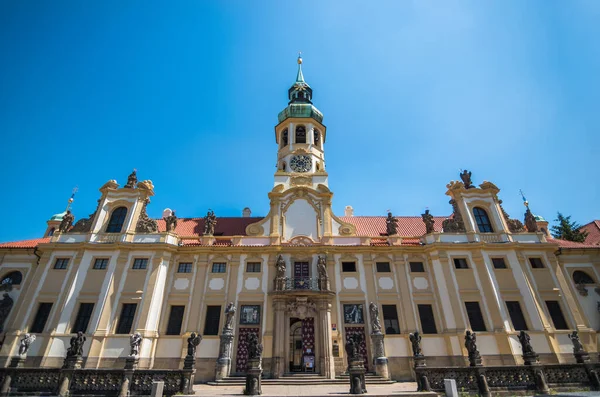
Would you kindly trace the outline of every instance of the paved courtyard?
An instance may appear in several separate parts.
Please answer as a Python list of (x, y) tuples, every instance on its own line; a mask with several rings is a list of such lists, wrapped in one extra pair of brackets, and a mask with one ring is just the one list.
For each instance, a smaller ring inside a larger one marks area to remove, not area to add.
[[(349, 395), (349, 385), (343, 385), (309, 385), (303, 386), (293, 385), (262, 385), (262, 396), (328, 396), (336, 396)], [(367, 386), (368, 391), (367, 396), (409, 396), (413, 395), (426, 396), (436, 396), (436, 393), (416, 393), (417, 384), (413, 382), (404, 382), (388, 385), (377, 385)], [(243, 386), (211, 386), (202, 384), (193, 386), (197, 396), (242, 396)]]

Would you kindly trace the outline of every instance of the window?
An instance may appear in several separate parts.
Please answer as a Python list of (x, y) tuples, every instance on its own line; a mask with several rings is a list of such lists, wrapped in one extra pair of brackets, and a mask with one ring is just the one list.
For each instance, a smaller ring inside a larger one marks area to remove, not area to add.
[(123, 304), (116, 331), (115, 334), (130, 334), (134, 319), (137, 307), (137, 304)]
[(528, 329), (519, 301), (507, 301), (506, 304), (511, 321), (514, 329), (518, 331), (523, 330), (528, 330)]
[(474, 207), (473, 211), (478, 228), (480, 232), (485, 233), (489, 233), (493, 232), (493, 229), (486, 211), (479, 207)]
[(171, 306), (170, 314), (167, 326), (166, 335), (180, 335), (185, 308), (185, 306)]
[(282, 141), (282, 147), (284, 147), (288, 145), (288, 131), (286, 128), (282, 133), (282, 138), (281, 143)]
[(57, 258), (55, 262), (54, 269), (67, 269), (67, 266), (69, 262), (69, 258)]
[(433, 313), (432, 305), (428, 304), (420, 304), (416, 306), (418, 306), (418, 310), (423, 334), (436, 334), (437, 330)]
[(12, 271), (3, 277), (2, 282), (1, 280), (0, 285), (8, 285), (6, 284), (15, 285), (20, 285), (22, 281), (22, 273), (18, 271)]
[(73, 326), (70, 333), (76, 333), (80, 331), (84, 333), (87, 331), (88, 325), (92, 315), (94, 307), (94, 303), (81, 303)]
[(226, 271), (226, 264), (224, 263), (213, 263), (211, 272), (214, 273), (225, 273)]
[(552, 319), (555, 329), (559, 330), (563, 330), (570, 329), (564, 317), (562, 312), (561, 307), (558, 301), (546, 301), (546, 305)]
[(218, 335), (219, 331), (221, 308), (221, 306), (207, 306), (206, 318), (205, 320), (204, 335)]
[(468, 264), (466, 258), (454, 258), (453, 260), (456, 269), (468, 269)]
[(92, 269), (99, 270), (107, 269), (108, 261), (110, 261), (106, 258), (96, 258)]
[(106, 231), (108, 233), (120, 233), (126, 217), (127, 213), (127, 207), (118, 207), (112, 212)]
[(314, 144), (317, 145), (319, 144), (320, 138), (320, 131), (316, 129), (314, 129)]
[(306, 142), (306, 130), (304, 126), (298, 126), (296, 129), (296, 135), (295, 133), (296, 140), (295, 138), (295, 143), (300, 143), (305, 144)]
[(356, 263), (354, 262), (342, 262), (342, 271), (345, 272), (356, 272)]
[(544, 268), (544, 265), (541, 259), (542, 258), (536, 257), (534, 258), (529, 258), (529, 261), (533, 269), (541, 268)]
[(425, 272), (424, 266), (423, 262), (410, 262), (410, 271), (413, 272)]
[(479, 304), (479, 302), (465, 302), (466, 311), (469, 321), (470, 326), (472, 331), (487, 331), (485, 324)]
[(143, 270), (147, 269), (148, 258), (135, 258), (134, 261), (132, 269), (137, 270)]
[(48, 318), (52, 309), (53, 303), (39, 303), (38, 309), (36, 313), (35, 317), (29, 332), (34, 333), (43, 333)]
[(507, 266), (505, 262), (504, 258), (492, 258), (492, 263), (495, 269), (507, 269)]
[(180, 273), (191, 273), (192, 271), (192, 263), (179, 263), (177, 272)]
[(382, 310), (384, 322), (384, 329), (386, 334), (399, 334), (400, 332), (398, 318), (397, 314), (396, 305), (382, 305)]
[(388, 262), (376, 262), (377, 272), (387, 273), (391, 272), (390, 263)]
[(261, 271), (261, 263), (259, 262), (248, 262), (246, 266), (246, 272), (251, 273), (260, 273)]
[(55, 228), (52, 228), (48, 231), (47, 236), (53, 236), (54, 232), (55, 232)]
[(588, 274), (586, 272), (577, 270), (573, 273), (572, 277), (575, 284), (595, 284), (595, 283), (592, 277)]

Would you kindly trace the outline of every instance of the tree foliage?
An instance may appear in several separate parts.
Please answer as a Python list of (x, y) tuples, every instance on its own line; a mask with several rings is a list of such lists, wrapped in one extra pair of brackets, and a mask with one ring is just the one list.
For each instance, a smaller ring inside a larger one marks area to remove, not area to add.
[(571, 216), (563, 216), (559, 211), (555, 220), (558, 224), (551, 227), (551, 233), (555, 238), (560, 239), (576, 242), (584, 242), (589, 232), (580, 230), (581, 226), (574, 221), (570, 220)]

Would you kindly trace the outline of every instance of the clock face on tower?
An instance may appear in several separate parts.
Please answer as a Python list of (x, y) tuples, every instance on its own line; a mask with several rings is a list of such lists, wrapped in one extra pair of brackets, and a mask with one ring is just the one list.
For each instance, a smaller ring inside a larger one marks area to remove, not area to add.
[(298, 172), (307, 172), (311, 170), (312, 162), (310, 156), (306, 155), (296, 155), (298, 156), (293, 156), (291, 160), (290, 161), (290, 166), (293, 171)]

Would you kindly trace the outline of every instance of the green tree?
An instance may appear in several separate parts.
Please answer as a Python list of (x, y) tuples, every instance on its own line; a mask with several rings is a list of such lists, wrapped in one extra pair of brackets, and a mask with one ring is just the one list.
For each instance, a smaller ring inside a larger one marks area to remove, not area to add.
[(552, 234), (555, 238), (560, 239), (576, 242), (584, 242), (589, 232), (580, 230), (581, 226), (574, 221), (572, 223), (570, 220), (571, 216), (564, 216), (558, 211), (557, 217), (554, 221), (559, 224), (552, 226), (551, 230)]

